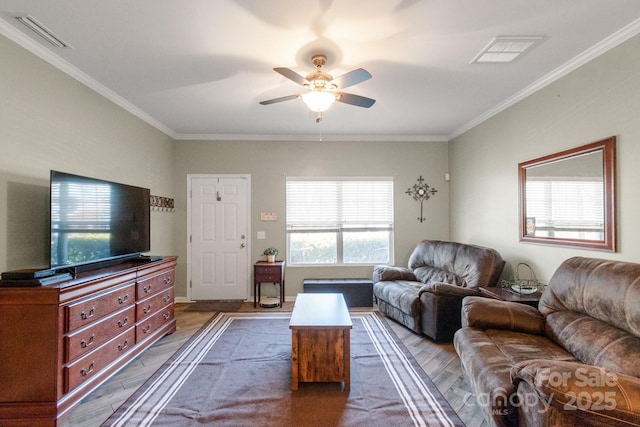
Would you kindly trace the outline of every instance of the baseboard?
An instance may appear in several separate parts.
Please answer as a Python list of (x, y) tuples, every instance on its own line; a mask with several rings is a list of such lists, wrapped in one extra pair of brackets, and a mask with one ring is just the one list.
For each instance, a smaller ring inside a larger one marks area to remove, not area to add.
[[(186, 297), (175, 297), (173, 301), (177, 304), (188, 303), (192, 303), (195, 302), (191, 300)], [(296, 298), (296, 296), (285, 296), (284, 301), (287, 302), (295, 302)], [(252, 301), (252, 299), (248, 299), (245, 301)]]

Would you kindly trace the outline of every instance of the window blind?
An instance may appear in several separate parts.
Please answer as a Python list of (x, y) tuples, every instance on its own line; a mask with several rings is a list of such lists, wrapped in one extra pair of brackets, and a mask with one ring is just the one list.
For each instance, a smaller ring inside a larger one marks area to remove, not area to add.
[[(83, 230), (90, 228), (97, 230), (109, 230), (111, 221), (111, 212), (112, 198), (110, 186), (105, 184), (90, 184), (66, 183), (65, 184), (52, 186), (51, 190), (52, 204), (51, 221), (59, 227), (55, 228), (63, 228), (70, 231), (76, 228)], [(92, 198), (92, 202), (86, 206), (82, 203)], [(60, 193), (65, 193), (67, 197), (61, 198)], [(67, 200), (67, 203), (61, 204), (60, 200)]]
[(393, 181), (391, 177), (377, 178), (341, 178), (337, 179), (317, 178), (313, 179), (288, 177), (286, 181), (286, 213), (287, 229), (292, 231), (301, 230), (352, 229), (364, 228), (391, 229), (393, 224)]
[(527, 216), (535, 217), (537, 224), (558, 227), (566, 226), (596, 228), (602, 227), (604, 222), (604, 203), (603, 182), (599, 180), (542, 180), (538, 181), (529, 179), (527, 183)]

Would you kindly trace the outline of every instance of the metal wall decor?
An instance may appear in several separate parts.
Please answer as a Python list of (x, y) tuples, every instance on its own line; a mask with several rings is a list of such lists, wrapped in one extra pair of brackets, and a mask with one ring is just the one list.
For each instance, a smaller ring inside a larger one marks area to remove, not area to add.
[(174, 199), (165, 197), (150, 195), (150, 206), (153, 211), (169, 212), (173, 213), (175, 209), (174, 208)]
[(422, 176), (417, 179), (418, 183), (414, 185), (406, 191), (406, 195), (407, 194), (413, 197), (413, 199), (420, 202), (420, 215), (417, 220), (422, 223), (425, 219), (423, 216), (423, 203), (438, 191), (434, 188), (429, 186), (424, 180)]

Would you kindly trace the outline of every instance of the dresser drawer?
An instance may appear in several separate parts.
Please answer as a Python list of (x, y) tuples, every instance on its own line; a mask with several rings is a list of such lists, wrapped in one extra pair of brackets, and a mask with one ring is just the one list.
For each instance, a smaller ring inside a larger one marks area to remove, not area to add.
[(139, 322), (147, 318), (174, 301), (174, 288), (169, 288), (145, 300), (136, 303), (136, 322)]
[(136, 291), (137, 299), (140, 300), (170, 287), (174, 286), (175, 276), (174, 270), (165, 270), (156, 275), (152, 276), (144, 277), (137, 282), (136, 287)]
[(65, 367), (63, 371), (65, 380), (65, 393), (72, 390), (91, 378), (102, 370), (112, 362), (124, 354), (135, 345), (135, 330), (132, 326), (130, 329), (98, 347), (92, 352)]
[(115, 336), (121, 333), (135, 324), (135, 306), (129, 306), (129, 307), (113, 314), (83, 329), (77, 330), (65, 337), (65, 362), (71, 361), (91, 351)]
[(275, 275), (279, 276), (280, 275), (282, 270), (280, 267), (268, 266), (264, 266), (256, 265), (254, 268), (254, 274), (257, 275)]
[(68, 332), (86, 325), (122, 308), (135, 304), (135, 284), (132, 284), (118, 288), (108, 292), (97, 295), (95, 297), (70, 304), (65, 307), (66, 315), (66, 326), (65, 330)]
[(166, 324), (174, 320), (174, 307), (172, 303), (146, 319), (136, 324), (136, 343), (140, 342), (144, 340), (148, 337), (154, 334), (154, 332), (161, 328)]
[(255, 275), (255, 281), (258, 282), (280, 282), (282, 277), (278, 274), (257, 274), (259, 275)]

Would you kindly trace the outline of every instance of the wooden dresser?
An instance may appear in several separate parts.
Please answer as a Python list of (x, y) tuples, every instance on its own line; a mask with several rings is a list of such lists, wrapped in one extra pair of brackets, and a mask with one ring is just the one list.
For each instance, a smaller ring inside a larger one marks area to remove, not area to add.
[(176, 257), (164, 257), (163, 260), (145, 263), (129, 262), (81, 273), (73, 280), (61, 284), (26, 288), (0, 288), (0, 425), (5, 426), (55, 426), (69, 414), (70, 409), (100, 384), (161, 337), (175, 331), (174, 302), (174, 285)]

